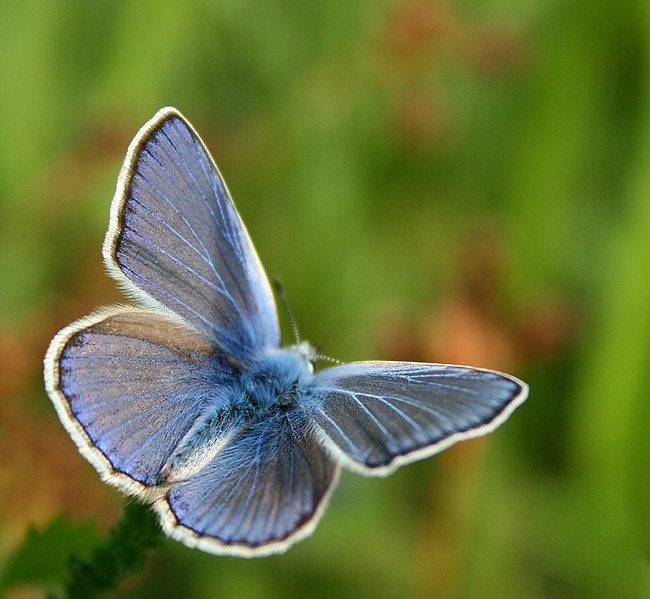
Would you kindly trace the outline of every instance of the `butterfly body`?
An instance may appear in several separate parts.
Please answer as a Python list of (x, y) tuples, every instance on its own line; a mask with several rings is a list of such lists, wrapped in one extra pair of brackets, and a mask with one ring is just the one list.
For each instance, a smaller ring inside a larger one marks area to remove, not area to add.
[(195, 422), (161, 470), (161, 480), (167, 483), (182, 480), (201, 470), (225, 444), (232, 435), (264, 419), (279, 416), (286, 412), (299, 409), (300, 403), (308, 393), (308, 387), (313, 376), (312, 361), (315, 351), (307, 342), (284, 348), (268, 348), (251, 366), (241, 365), (233, 368), (229, 376), (215, 376), (211, 384), (215, 392), (214, 396), (204, 398), (201, 412)]
[(385, 476), (402, 465), (433, 455), (459, 441), (488, 433), (504, 422), (527, 397), (527, 385), (514, 377), (491, 370), (452, 365), (396, 362), (353, 362), (315, 371), (316, 351), (306, 342), (281, 348), (276, 304), (265, 272), (222, 178), (205, 145), (189, 123), (173, 108), (164, 108), (140, 130), (131, 144), (119, 177), (103, 252), (107, 269), (139, 306), (105, 308), (64, 328), (53, 338), (45, 357), (45, 385), (57, 413), (79, 449), (107, 482), (154, 505), (165, 533), (187, 545), (213, 553), (251, 557), (281, 552), (312, 532), (324, 512), (342, 466), (370, 476)]
[(260, 416), (273, 410), (284, 410), (297, 403), (300, 399), (301, 390), (307, 387), (313, 378), (314, 370), (312, 360), (315, 355), (315, 350), (305, 342), (300, 344), (283, 348), (270, 348), (250, 367), (240, 372), (241, 397), (245, 404), (258, 409)]

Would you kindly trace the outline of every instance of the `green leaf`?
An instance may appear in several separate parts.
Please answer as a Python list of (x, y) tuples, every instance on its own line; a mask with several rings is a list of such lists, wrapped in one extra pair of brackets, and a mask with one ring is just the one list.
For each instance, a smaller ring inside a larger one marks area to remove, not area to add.
[(79, 557), (85, 557), (102, 540), (93, 521), (87, 520), (76, 523), (70, 522), (66, 515), (57, 516), (45, 529), (30, 528), (24, 541), (8, 558), (0, 576), (0, 589), (5, 589), (11, 586), (29, 584), (42, 586), (61, 581), (64, 577), (68, 568), (69, 556), (73, 554)]
[(134, 501), (127, 500), (122, 518), (115, 524), (102, 544), (95, 548), (88, 558), (80, 559), (76, 556), (71, 556), (68, 581), (65, 582), (66, 596), (70, 599), (88, 599), (101, 595), (106, 591), (115, 589), (126, 577), (140, 572), (150, 551), (162, 543), (163, 535), (155, 515), (150, 507)]

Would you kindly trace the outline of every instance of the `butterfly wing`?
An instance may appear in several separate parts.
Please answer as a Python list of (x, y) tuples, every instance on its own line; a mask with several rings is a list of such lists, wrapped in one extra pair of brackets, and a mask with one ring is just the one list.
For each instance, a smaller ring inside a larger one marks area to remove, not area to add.
[(159, 304), (179, 315), (210, 338), (224, 351), (245, 363), (265, 345), (279, 345), (279, 325), (271, 288), (249, 236), (217, 168), (201, 139), (184, 117), (173, 108), (164, 108), (142, 127), (130, 145), (119, 178), (111, 209), (111, 219), (104, 246), (104, 259), (112, 275), (137, 299), (147, 304)]
[(53, 339), (45, 358), (46, 387), (61, 420), (84, 456), (92, 463), (106, 481), (129, 493), (145, 495), (146, 488), (160, 484), (160, 470), (183, 436), (197, 419), (202, 403), (216, 385), (232, 376), (224, 356), (201, 334), (189, 328), (177, 317), (141, 310), (120, 308), (101, 312), (76, 322), (64, 329)]
[(313, 386), (304, 402), (304, 408), (320, 432), (322, 441), (340, 462), (367, 475), (386, 475), (401, 465), (430, 456), (459, 441), (489, 433), (501, 424), (527, 397), (528, 387), (514, 377), (493, 371), (459, 366), (419, 363), (389, 362), (359, 362), (337, 366), (316, 373)]
[(191, 547), (195, 546), (212, 553), (250, 557), (282, 552), (295, 542), (311, 533), (320, 519), (338, 479), (339, 467), (307, 428), (304, 414), (298, 411), (272, 415), (236, 433), (202, 471), (173, 486), (165, 497), (154, 504), (167, 534)]

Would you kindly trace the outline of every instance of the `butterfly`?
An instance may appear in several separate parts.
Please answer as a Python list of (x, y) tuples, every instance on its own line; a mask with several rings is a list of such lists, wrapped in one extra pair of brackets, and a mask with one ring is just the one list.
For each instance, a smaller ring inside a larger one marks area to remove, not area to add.
[(104, 261), (109, 272), (139, 307), (106, 307), (67, 326), (53, 338), (45, 356), (45, 386), (61, 421), (82, 454), (109, 484), (152, 505), (167, 536), (210, 553), (250, 557), (282, 552), (312, 532), (322, 516), (343, 467), (370, 476), (385, 476), (400, 466), (433, 455), (459, 441), (490, 433), (527, 398), (528, 386), (513, 376), (485, 369), (439, 364), (375, 361), (345, 363), (315, 371), (316, 351), (307, 341), (281, 348), (278, 317), (272, 289), (250, 238), (211, 155), (191, 124), (175, 108), (163, 108), (141, 128), (129, 147), (119, 175), (103, 249)]

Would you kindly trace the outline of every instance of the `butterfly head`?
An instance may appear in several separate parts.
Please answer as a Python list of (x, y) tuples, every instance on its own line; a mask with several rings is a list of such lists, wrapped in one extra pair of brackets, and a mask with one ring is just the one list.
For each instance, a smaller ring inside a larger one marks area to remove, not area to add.
[(311, 373), (313, 373), (315, 364), (318, 357), (317, 349), (308, 342), (307, 341), (303, 341), (295, 345), (286, 348), (297, 356), (308, 368)]

